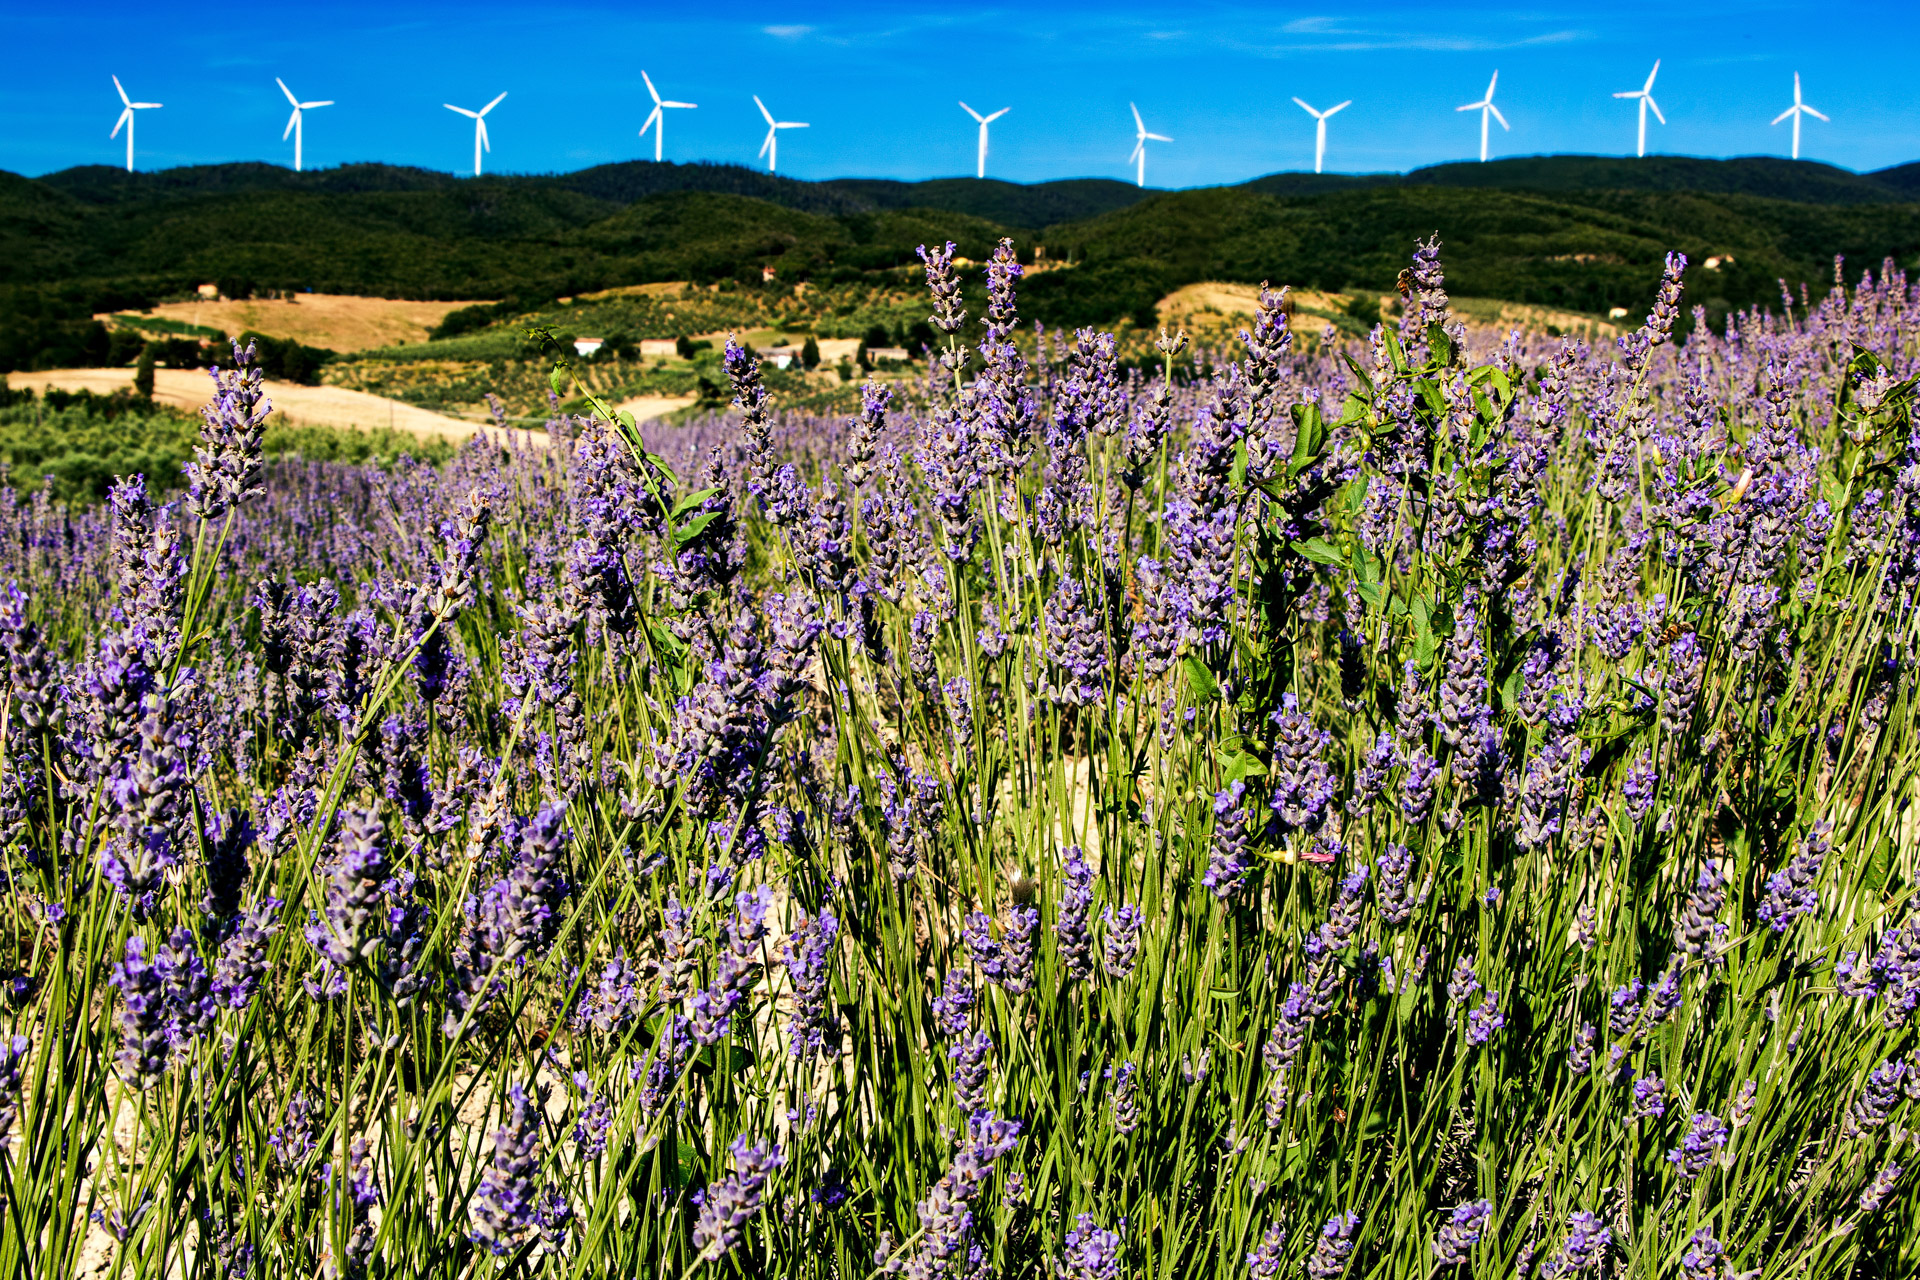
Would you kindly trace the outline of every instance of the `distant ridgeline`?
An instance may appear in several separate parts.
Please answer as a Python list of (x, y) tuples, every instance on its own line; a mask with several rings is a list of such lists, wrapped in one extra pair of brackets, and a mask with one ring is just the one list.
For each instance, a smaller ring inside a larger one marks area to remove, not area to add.
[(1022, 185), (975, 179), (801, 181), (729, 165), (630, 162), (557, 175), (464, 177), (370, 163), (302, 173), (254, 162), (134, 174), (96, 165), (31, 179), (0, 172), (0, 370), (85, 362), (93, 315), (190, 295), (198, 284), (410, 298), (499, 298), (505, 312), (610, 287), (680, 279), (786, 292), (796, 283), (898, 282), (920, 243), (952, 240), (976, 260), (1009, 234), (1026, 257), (1072, 268), (1036, 273), (1022, 292), (1022, 314), (1055, 325), (1103, 324), (1142, 313), (1167, 292), (1198, 280), (1288, 283), (1325, 289), (1389, 290), (1415, 239), (1439, 232), (1454, 292), (1586, 312), (1645, 304), (1668, 249), (1690, 254), (1689, 296), (1712, 313), (1779, 301), (1779, 280), (1823, 289), (1840, 254), (1852, 275), (1889, 257), (1907, 268), (1920, 264), (1920, 163), (1863, 175), (1806, 161), (1556, 156), (1437, 166), (1402, 175), (1277, 174), (1236, 186), (1157, 192), (1102, 178)]

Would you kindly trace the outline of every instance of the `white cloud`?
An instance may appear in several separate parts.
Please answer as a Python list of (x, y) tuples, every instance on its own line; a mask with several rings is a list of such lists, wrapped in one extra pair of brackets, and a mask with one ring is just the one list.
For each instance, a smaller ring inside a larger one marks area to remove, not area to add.
[(799, 25), (773, 25), (763, 28), (764, 33), (780, 39), (789, 40), (797, 40), (813, 32), (813, 27), (806, 25)]

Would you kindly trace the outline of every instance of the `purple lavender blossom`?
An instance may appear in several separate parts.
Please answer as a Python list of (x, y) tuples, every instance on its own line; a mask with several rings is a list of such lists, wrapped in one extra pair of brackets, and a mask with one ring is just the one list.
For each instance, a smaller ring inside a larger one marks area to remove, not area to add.
[(1094, 946), (1091, 928), (1094, 872), (1086, 862), (1079, 846), (1070, 846), (1064, 852), (1063, 890), (1055, 926), (1059, 954), (1069, 979), (1084, 980), (1094, 972)]
[(1724, 1248), (1706, 1226), (1693, 1232), (1689, 1245), (1681, 1260), (1685, 1280), (1724, 1280), (1728, 1269), (1723, 1261)]
[(951, 1084), (956, 1105), (964, 1116), (984, 1110), (988, 1103), (987, 1090), (990, 1064), (994, 1046), (990, 1036), (983, 1031), (960, 1037), (947, 1053), (952, 1062)]
[(1500, 993), (1492, 989), (1488, 989), (1480, 1004), (1470, 1011), (1467, 1021), (1466, 1040), (1471, 1045), (1485, 1045), (1494, 1033), (1505, 1025), (1506, 1020), (1499, 1003)]
[(1858, 1211), (1863, 1215), (1877, 1212), (1892, 1195), (1903, 1173), (1902, 1165), (1890, 1163), (1881, 1168), (1860, 1195), (1857, 1202)]
[(1354, 1245), (1353, 1236), (1358, 1221), (1357, 1214), (1336, 1214), (1323, 1226), (1313, 1254), (1306, 1264), (1307, 1273), (1314, 1280), (1341, 1280)]
[(109, 982), (121, 993), (123, 1007), (117, 1018), (122, 1044), (116, 1056), (118, 1071), (122, 1079), (139, 1090), (151, 1089), (168, 1070), (175, 1044), (171, 1034), (164, 975), (146, 956), (146, 941), (136, 934), (127, 938), (123, 958), (114, 964)]
[(1122, 982), (1131, 977), (1137, 962), (1143, 918), (1139, 910), (1127, 903), (1116, 908), (1109, 906), (1103, 911), (1102, 918), (1105, 928), (1103, 943), (1104, 966), (1108, 975)]
[(1269, 804), (1284, 829), (1317, 833), (1325, 821), (1336, 783), (1322, 755), (1332, 735), (1315, 729), (1311, 721), (1299, 711), (1294, 694), (1282, 694), (1282, 705), (1272, 716), (1275, 732), (1272, 773), (1275, 789)]
[(1650, 752), (1644, 752), (1626, 772), (1622, 785), (1622, 796), (1627, 810), (1636, 821), (1644, 820), (1651, 810), (1658, 791), (1658, 775), (1655, 770)]
[(730, 1145), (733, 1172), (707, 1186), (692, 1233), (697, 1257), (703, 1261), (716, 1261), (741, 1243), (746, 1226), (760, 1210), (769, 1176), (785, 1163), (777, 1143), (758, 1148), (749, 1144), (744, 1133)]
[(1109, 1109), (1115, 1131), (1123, 1136), (1130, 1133), (1140, 1125), (1140, 1114), (1137, 1096), (1137, 1069), (1133, 1063), (1126, 1062), (1108, 1072), (1112, 1080), (1112, 1088), (1109, 1098)]
[(257, 349), (251, 340), (244, 349), (236, 341), (232, 343), (233, 367), (223, 372), (217, 366), (208, 370), (215, 383), (214, 397), (203, 409), (204, 423), (193, 460), (184, 467), (188, 484), (187, 510), (203, 520), (217, 520), (249, 498), (260, 494), (261, 441), (273, 405), (264, 395), (262, 371), (255, 362)]
[(964, 1035), (968, 1031), (970, 1015), (975, 999), (971, 982), (963, 968), (949, 969), (945, 978), (942, 995), (934, 998), (931, 1003), (935, 1027), (945, 1038), (954, 1039)]
[(1569, 1216), (1567, 1233), (1559, 1254), (1546, 1265), (1549, 1269), (1542, 1274), (1569, 1275), (1593, 1269), (1605, 1262), (1612, 1238), (1611, 1232), (1598, 1215), (1584, 1211), (1574, 1211)]
[(539, 1105), (518, 1081), (508, 1087), (504, 1120), (494, 1133), (492, 1153), (467, 1208), (471, 1224), (468, 1238), (497, 1257), (514, 1251), (537, 1236), (547, 1235), (549, 1215), (537, 1182), (541, 1161)]
[(793, 995), (793, 1011), (789, 1026), (790, 1053), (797, 1059), (831, 1056), (837, 1050), (840, 1030), (839, 1015), (831, 1000), (832, 964), (840, 925), (831, 911), (823, 907), (812, 920), (802, 916), (791, 930), (784, 944), (784, 962)]
[(1401, 806), (1403, 817), (1409, 826), (1418, 826), (1425, 822), (1431, 810), (1441, 770), (1438, 762), (1417, 745), (1406, 755), (1406, 769), (1402, 781)]
[(1707, 957), (1713, 946), (1727, 933), (1727, 926), (1714, 918), (1726, 906), (1725, 879), (1717, 866), (1710, 862), (1701, 869), (1694, 889), (1688, 896), (1676, 926), (1676, 939), (1681, 948), (1690, 956)]
[(1731, 1134), (1726, 1123), (1710, 1113), (1701, 1112), (1694, 1114), (1689, 1128), (1679, 1146), (1669, 1151), (1666, 1157), (1680, 1172), (1683, 1178), (1693, 1179), (1711, 1165), (1725, 1147)]
[(1417, 897), (1411, 887), (1411, 874), (1414, 860), (1409, 848), (1399, 844), (1388, 844), (1376, 859), (1374, 887), (1376, 905), (1383, 923), (1396, 927), (1407, 924), (1417, 904)]
[(17, 1119), (23, 1079), (27, 1071), (30, 1042), (24, 1035), (16, 1035), (0, 1043), (0, 1145), (6, 1142)]
[(1492, 1201), (1481, 1199), (1456, 1206), (1431, 1243), (1438, 1266), (1457, 1266), (1467, 1262), (1474, 1246), (1480, 1242), (1493, 1210)]
[(1283, 1224), (1276, 1223), (1267, 1228), (1257, 1246), (1246, 1255), (1250, 1280), (1279, 1280), (1284, 1262), (1283, 1248), (1288, 1235)]
[(1775, 934), (1783, 933), (1800, 917), (1811, 914), (1818, 909), (1818, 895), (1815, 888), (1825, 855), (1831, 846), (1827, 838), (1829, 824), (1821, 823), (1807, 833), (1794, 855), (1785, 866), (1768, 878), (1764, 900), (1756, 911), (1756, 918), (1770, 927)]
[(1100, 1227), (1091, 1213), (1080, 1213), (1076, 1221), (1076, 1227), (1066, 1233), (1064, 1246), (1056, 1274), (1063, 1280), (1119, 1280), (1124, 1240), (1120, 1233)]
[(1215, 820), (1209, 851), (1209, 865), (1201, 883), (1223, 902), (1231, 900), (1244, 885), (1253, 867), (1250, 845), (1255, 834), (1251, 806), (1245, 802), (1247, 789), (1243, 781), (1235, 780), (1214, 797), (1213, 808)]
[(1660, 1077), (1649, 1075), (1636, 1080), (1632, 1087), (1631, 1119), (1638, 1120), (1644, 1118), (1657, 1119), (1665, 1114), (1667, 1104), (1664, 1083)]
[(1582, 1023), (1576, 1032), (1569, 1046), (1569, 1072), (1575, 1076), (1584, 1075), (1591, 1069), (1597, 1037), (1597, 1029), (1592, 1023)]

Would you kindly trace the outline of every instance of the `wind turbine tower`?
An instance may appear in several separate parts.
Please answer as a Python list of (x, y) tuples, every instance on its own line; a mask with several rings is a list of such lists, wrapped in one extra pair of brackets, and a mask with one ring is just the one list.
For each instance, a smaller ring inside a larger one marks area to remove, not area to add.
[(1646, 144), (1647, 116), (1649, 109), (1662, 125), (1667, 123), (1652, 95), (1652, 90), (1661, 62), (1657, 59), (1642, 90), (1617, 92), (1611, 95), (1618, 99), (1638, 99), (1638, 156), (1644, 157)]
[(293, 108), (292, 115), (283, 134), (283, 142), (290, 133), (295, 141), (295, 169), (298, 173), (302, 169), (303, 111), (335, 104), (332, 100), (301, 103), (280, 78), (276, 76), (276, 81)]
[(110, 136), (110, 140), (118, 134), (124, 125), (127, 133), (126, 146), (126, 169), (131, 173), (134, 168), (134, 124), (135, 112), (142, 109), (160, 109), (164, 104), (131, 101), (116, 75), (111, 77), (123, 104), (123, 110)]
[(778, 131), (787, 128), (805, 128), (811, 126), (805, 122), (791, 122), (777, 121), (756, 94), (753, 99), (769, 126), (767, 134), (762, 146), (757, 154), (766, 156), (768, 163), (768, 172), (773, 173), (776, 169)]
[(1322, 173), (1326, 146), (1328, 118), (1352, 104), (1350, 99), (1323, 111), (1317, 110), (1296, 96), (1292, 100), (1316, 120), (1315, 174)]
[(663, 154), (664, 109), (695, 109), (698, 104), (662, 100), (646, 72), (642, 69), (642, 77), (654, 104), (653, 109), (639, 133), (643, 138), (650, 127), (654, 130), (656, 146), (655, 162), (661, 162)]
[(1803, 102), (1800, 76), (1797, 70), (1794, 74), (1794, 96), (1793, 105), (1773, 120), (1771, 124), (1776, 125), (1791, 117), (1793, 121), (1792, 130), (1792, 158), (1798, 160), (1800, 156), (1801, 128), (1803, 115), (1810, 115), (1824, 122), (1830, 122), (1828, 117)]
[(977, 178), (984, 179), (986, 158), (988, 153), (988, 133), (991, 122), (1007, 114), (1010, 108), (1003, 108), (988, 115), (983, 116), (962, 101), (958, 103), (979, 125), (977, 164)]
[(1499, 121), (1505, 131), (1510, 128), (1508, 123), (1493, 102), (1498, 73), (1496, 68), (1483, 100), (1456, 108), (1457, 112), (1478, 110), (1481, 114), (1480, 127), (1480, 162), (1485, 163), (1489, 158), (1489, 116)]
[(483, 118), (508, 95), (504, 91), (478, 112), (449, 104), (443, 104), (447, 109), (473, 119), (476, 127), (474, 149), (474, 176), (480, 176), (482, 169), (482, 150), (490, 151), (490, 142)]
[(1136, 144), (1129, 160), (1136, 164), (1136, 185), (1144, 188), (1144, 168), (1145, 146), (1148, 141), (1153, 140), (1169, 142), (1174, 141), (1168, 136), (1147, 132), (1136, 104), (1130, 103), (1130, 108), (1136, 123)]

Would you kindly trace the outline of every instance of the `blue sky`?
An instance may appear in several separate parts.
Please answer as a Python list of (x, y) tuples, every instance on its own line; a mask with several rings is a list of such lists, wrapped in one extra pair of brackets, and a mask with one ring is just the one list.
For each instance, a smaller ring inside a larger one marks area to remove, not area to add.
[(338, 102), (307, 117), (306, 166), (377, 160), (455, 171), (471, 167), (472, 126), (440, 104), (478, 107), (504, 89), (510, 96), (492, 113), (490, 170), (539, 173), (652, 155), (636, 133), (650, 107), (639, 73), (645, 67), (666, 96), (699, 104), (669, 116), (667, 158), (753, 163), (765, 129), (749, 95), (758, 92), (780, 118), (812, 124), (781, 135), (779, 171), (799, 177), (880, 176), (912, 179), (972, 172), (976, 129), (955, 103), (1012, 111), (993, 126), (989, 175), (1022, 181), (1078, 176), (1130, 177), (1131, 99), (1170, 143), (1149, 152), (1149, 186), (1225, 183), (1312, 165), (1313, 123), (1290, 99), (1354, 104), (1330, 123), (1329, 171), (1399, 170), (1475, 156), (1478, 118), (1452, 108), (1478, 98), (1495, 68), (1510, 134), (1494, 128), (1494, 154), (1632, 151), (1635, 108), (1609, 93), (1639, 87), (1656, 57), (1663, 61), (1654, 95), (1671, 123), (1650, 126), (1649, 151), (1715, 156), (1787, 152), (1790, 127), (1767, 122), (1790, 102), (1793, 71), (1832, 124), (1808, 120), (1802, 156), (1863, 170), (1920, 159), (1920, 104), (1910, 55), (1920, 44), (1920, 4), (1888, 2), (1665, 4), (1628, 0), (1606, 7), (1500, 7), (1390, 0), (1361, 8), (1195, 3), (1067, 2), (915, 12), (903, 5), (471, 3), (412, 6), (319, 3), (194, 7), (105, 3), (74, 10), (7, 0), (8, 72), (0, 81), (0, 168), (35, 175), (83, 163), (123, 163), (123, 146), (107, 137), (120, 107), (108, 75), (118, 73), (134, 97), (166, 104), (140, 117), (140, 168), (249, 159), (292, 163), (278, 74), (303, 98)]

